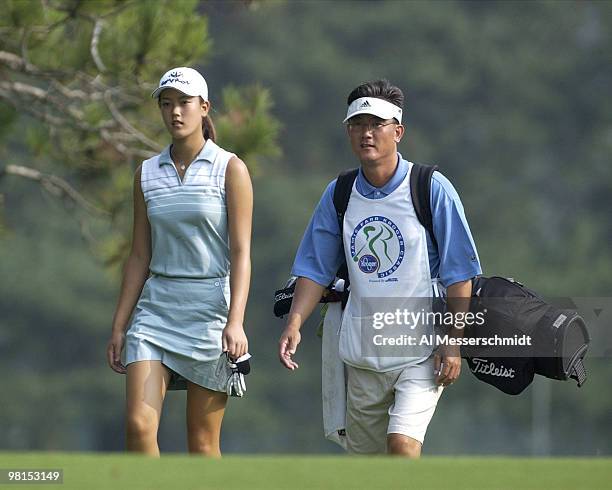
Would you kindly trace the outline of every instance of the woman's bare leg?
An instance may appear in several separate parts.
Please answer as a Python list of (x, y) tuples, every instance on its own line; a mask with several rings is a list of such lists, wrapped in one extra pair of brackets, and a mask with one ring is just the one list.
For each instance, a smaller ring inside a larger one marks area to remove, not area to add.
[(128, 451), (139, 452), (154, 456), (159, 456), (159, 449), (157, 441), (157, 435), (163, 402), (170, 377), (170, 371), (159, 361), (138, 361), (127, 365), (126, 398), (126, 446)]
[(190, 382), (187, 382), (187, 431), (189, 452), (214, 457), (220, 457), (220, 438), (221, 426), (228, 395), (224, 393), (212, 391)]

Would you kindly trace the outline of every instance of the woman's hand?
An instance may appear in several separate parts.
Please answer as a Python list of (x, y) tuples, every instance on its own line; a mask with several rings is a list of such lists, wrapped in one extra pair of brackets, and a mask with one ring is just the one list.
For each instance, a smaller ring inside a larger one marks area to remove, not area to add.
[(223, 330), (222, 339), (222, 344), (223, 352), (228, 352), (231, 359), (237, 359), (248, 352), (248, 341), (242, 324), (236, 323), (228, 323)]
[(121, 332), (114, 332), (113, 332), (107, 346), (107, 360), (110, 367), (116, 372), (120, 374), (124, 374), (128, 371), (121, 361), (121, 354), (125, 341), (125, 333)]

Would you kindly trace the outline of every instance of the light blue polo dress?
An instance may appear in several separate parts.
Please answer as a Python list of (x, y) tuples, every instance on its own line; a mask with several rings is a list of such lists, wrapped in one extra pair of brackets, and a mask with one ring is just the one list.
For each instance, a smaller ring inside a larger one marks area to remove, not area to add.
[(150, 265), (150, 276), (145, 283), (126, 336), (126, 364), (144, 360), (159, 360), (173, 372), (169, 389), (185, 389), (185, 379), (211, 390), (225, 392), (228, 375), (225, 358), (222, 354), (222, 331), (227, 322), (229, 299), (229, 243), (225, 189), (225, 175), (228, 162), (234, 156), (208, 139), (201, 151), (187, 169), (182, 182), (171, 158), (169, 145), (158, 155), (142, 163), (141, 181), (151, 232), (152, 255)]

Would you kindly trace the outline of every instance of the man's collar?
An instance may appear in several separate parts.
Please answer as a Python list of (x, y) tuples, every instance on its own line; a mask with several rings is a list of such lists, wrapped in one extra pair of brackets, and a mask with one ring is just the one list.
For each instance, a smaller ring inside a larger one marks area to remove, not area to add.
[(359, 168), (358, 180), (359, 190), (362, 195), (367, 196), (377, 191), (381, 192), (385, 195), (389, 194), (398, 187), (398, 186), (403, 180), (407, 174), (408, 164), (402, 157), (398, 151), (397, 156), (398, 158), (395, 172), (385, 185), (379, 188), (372, 185), (366, 178), (361, 167)]

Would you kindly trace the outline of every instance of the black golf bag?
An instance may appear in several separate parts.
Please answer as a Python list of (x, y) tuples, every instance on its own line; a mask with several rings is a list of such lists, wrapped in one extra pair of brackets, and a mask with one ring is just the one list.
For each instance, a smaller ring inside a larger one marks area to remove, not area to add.
[(464, 337), (479, 339), (528, 339), (530, 345), (486, 345), (463, 345), (462, 357), (466, 358), (471, 372), (479, 379), (509, 394), (515, 395), (521, 393), (532, 381), (535, 374), (559, 380), (575, 379), (579, 387), (586, 381), (586, 372), (583, 362), (590, 340), (584, 321), (574, 309), (564, 309), (549, 304), (536, 293), (514, 280), (500, 277), (479, 277), (474, 280), (471, 313), (480, 313), (485, 320), (483, 324), (466, 326)]

